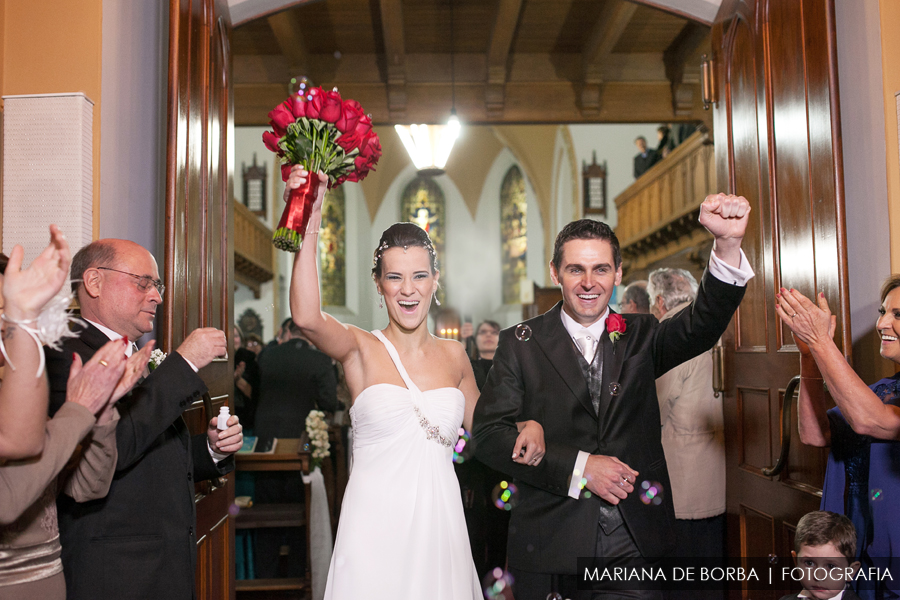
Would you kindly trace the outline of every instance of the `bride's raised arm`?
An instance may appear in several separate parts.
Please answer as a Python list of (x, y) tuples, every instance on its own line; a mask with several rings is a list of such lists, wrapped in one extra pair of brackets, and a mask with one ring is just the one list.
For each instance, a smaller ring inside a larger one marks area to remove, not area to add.
[[(293, 321), (302, 329), (303, 333), (320, 351), (341, 362), (358, 349), (358, 342), (353, 328), (342, 323), (321, 310), (317, 260), (318, 234), (322, 216), (321, 212), (325, 193), (327, 188), (327, 177), (320, 173), (320, 184), (300, 250), (295, 254), (290, 289), (290, 308)], [(297, 188), (306, 182), (308, 172), (298, 165), (294, 165), (286, 185), (285, 198), (291, 189)]]

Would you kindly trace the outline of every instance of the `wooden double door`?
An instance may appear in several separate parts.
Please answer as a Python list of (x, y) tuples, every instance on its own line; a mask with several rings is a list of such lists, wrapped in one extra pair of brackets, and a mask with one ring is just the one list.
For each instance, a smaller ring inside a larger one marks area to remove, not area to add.
[[(797, 434), (796, 399), (783, 400), (790, 380), (799, 373), (799, 355), (789, 331), (774, 312), (775, 295), (781, 287), (794, 288), (811, 297), (823, 291), (838, 319), (837, 341), (846, 356), (850, 356), (849, 314), (834, 14), (832, 0), (725, 0), (712, 34), (717, 94), (714, 120), (718, 181), (731, 192), (745, 196), (752, 205), (751, 222), (743, 247), (756, 274), (726, 337), (726, 371), (727, 501), (729, 521), (729, 555), (789, 559), (797, 519), (819, 506), (827, 451), (802, 445)], [(779, 473), (771, 474), (789, 434), (792, 439)], [(757, 600), (766, 594), (743, 592)]]
[[(205, 326), (223, 330), (231, 341), (233, 269), (233, 218), (231, 210), (233, 178), (233, 119), (230, 40), (231, 28), (226, 0), (169, 0), (169, 74), (164, 276), (166, 285), (159, 339), (166, 352), (175, 349), (191, 331)], [(199, 600), (234, 599), (234, 528), (228, 512), (234, 501), (234, 474), (219, 480), (196, 483), (197, 549), (196, 595)], [(228, 358), (217, 359), (199, 372), (210, 390), (209, 397), (192, 405), (183, 415), (192, 433), (206, 432), (206, 425), (224, 403), (233, 407), (233, 367)], [(229, 357), (235, 352), (229, 341)]]

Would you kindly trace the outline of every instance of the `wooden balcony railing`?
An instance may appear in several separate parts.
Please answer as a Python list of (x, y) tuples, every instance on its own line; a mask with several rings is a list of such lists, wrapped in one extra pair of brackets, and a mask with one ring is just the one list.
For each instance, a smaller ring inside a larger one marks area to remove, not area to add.
[(260, 221), (252, 212), (239, 202), (233, 200), (235, 237), (234, 242), (235, 264), (235, 280), (251, 288), (258, 298), (261, 284), (273, 278), (273, 251), (272, 238), (273, 232)]
[(716, 190), (716, 176), (713, 147), (708, 132), (698, 131), (670, 152), (668, 156), (652, 167), (615, 199), (618, 215), (616, 234), (620, 242), (623, 256), (632, 268), (642, 268), (688, 247), (703, 243), (712, 238), (698, 222), (700, 205), (706, 196)]

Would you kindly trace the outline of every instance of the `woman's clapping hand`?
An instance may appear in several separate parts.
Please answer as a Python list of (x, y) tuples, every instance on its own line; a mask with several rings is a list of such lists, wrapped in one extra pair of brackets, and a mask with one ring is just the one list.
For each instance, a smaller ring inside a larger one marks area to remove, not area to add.
[(4, 312), (11, 320), (29, 320), (37, 317), (44, 305), (57, 294), (67, 279), (71, 258), (69, 246), (63, 234), (56, 225), (50, 225), (51, 242), (26, 270), (21, 268), (25, 253), (21, 245), (16, 245), (10, 255), (3, 282)]
[(790, 329), (801, 353), (807, 355), (810, 351), (810, 347), (833, 341), (836, 328), (836, 318), (831, 312), (823, 293), (818, 293), (817, 305), (796, 290), (782, 288), (779, 294), (776, 294), (776, 311)]

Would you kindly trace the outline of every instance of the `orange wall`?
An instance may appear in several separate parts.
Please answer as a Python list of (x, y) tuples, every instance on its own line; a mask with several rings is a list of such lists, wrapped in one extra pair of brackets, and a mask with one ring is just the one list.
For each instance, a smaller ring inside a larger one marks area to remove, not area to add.
[(886, 153), (888, 184), (888, 200), (890, 220), (891, 254), (891, 269), (893, 273), (900, 273), (900, 158), (898, 126), (897, 101), (895, 96), (900, 90), (900, 0), (880, 0), (880, 9), (885, 119)]
[(93, 119), (93, 158), (94, 238), (99, 232), (101, 58), (102, 0), (27, 0), (0, 0), (0, 94), (8, 95), (71, 92), (83, 92), (94, 102)]
[(5, 22), (6, 0), (0, 0), (0, 92), (2, 92), (2, 86), (4, 71), (4, 51), (5, 43), (3, 43), (3, 39), (5, 39)]

